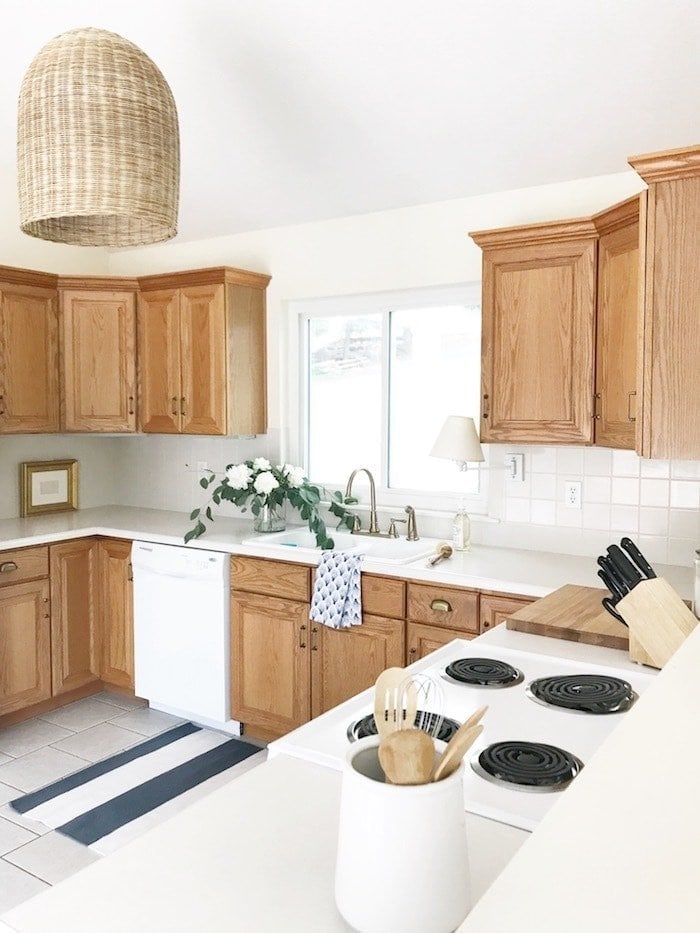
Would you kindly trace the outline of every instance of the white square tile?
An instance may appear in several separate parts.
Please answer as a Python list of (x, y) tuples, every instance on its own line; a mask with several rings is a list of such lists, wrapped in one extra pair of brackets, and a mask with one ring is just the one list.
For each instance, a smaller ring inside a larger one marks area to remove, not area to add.
[(621, 532), (634, 537), (638, 532), (639, 520), (639, 508), (622, 505), (613, 505), (611, 508), (611, 530)]
[(610, 503), (611, 499), (611, 480), (609, 476), (593, 476), (585, 475), (583, 483), (583, 494), (584, 502), (589, 503)]
[(640, 504), (643, 506), (650, 506), (668, 508), (670, 491), (670, 484), (668, 480), (663, 479), (643, 478), (640, 483)]
[(51, 885), (56, 884), (97, 860), (101, 857), (89, 848), (57, 832), (50, 832), (14, 850), (7, 856), (7, 860)]
[(48, 885), (30, 874), (8, 863), (4, 859), (0, 859), (0, 914), (4, 913), (24, 902), (49, 887)]
[(673, 480), (671, 486), (670, 504), (672, 508), (682, 508), (697, 509), (700, 505), (700, 482)]
[(554, 499), (556, 495), (556, 475), (553, 473), (533, 473), (531, 476), (531, 495), (532, 499)]
[(610, 476), (612, 471), (612, 451), (609, 449), (597, 447), (584, 448), (584, 472), (586, 476)]
[(669, 531), (670, 535), (677, 538), (696, 539), (700, 538), (700, 510), (691, 510), (671, 509), (669, 513), (670, 518), (669, 523)]
[[(76, 733), (54, 745), (53, 747), (85, 759), (91, 762), (95, 762), (133, 745), (141, 740), (140, 736), (116, 724), (124, 715), (113, 721), (99, 724), (81, 732)], [(135, 715), (131, 713), (126, 715)]]
[(640, 458), (640, 470), (642, 478), (668, 478), (670, 474), (670, 461), (666, 460), (653, 460)]
[(540, 525), (554, 525), (556, 522), (556, 505), (554, 501), (550, 499), (531, 499), (531, 522)]
[(42, 721), (49, 722), (75, 732), (82, 731), (119, 715), (119, 709), (111, 704), (101, 702), (90, 697), (43, 714), (40, 717)]
[(669, 529), (669, 513), (668, 509), (660, 508), (650, 508), (644, 507), (639, 510), (639, 529), (642, 534), (660, 535), (667, 536)]
[[(26, 829), (37, 835), (42, 835), (50, 831), (50, 827), (45, 824), (27, 817), (14, 811), (9, 804), (5, 804), (0, 807), (0, 817)], [(22, 793), (14, 789), (14, 794), (12, 799), (22, 795)]]
[(583, 508), (583, 525), (585, 529), (600, 530), (606, 530), (610, 528), (610, 504), (586, 503)]
[(93, 697), (101, 702), (107, 703), (123, 710), (127, 710), (146, 707), (148, 702), (140, 698), (120, 694), (108, 691), (103, 691)]
[(12, 822), (0, 818), (0, 857), (37, 838), (36, 835)]
[(0, 751), (15, 758), (25, 755), (32, 751), (49, 745), (73, 733), (69, 730), (38, 719), (32, 719), (0, 730)]
[(639, 547), (647, 559), (651, 563), (667, 563), (668, 539), (664, 537), (640, 534), (639, 539)]
[(584, 454), (582, 449), (562, 447), (557, 449), (556, 454), (557, 473), (562, 474), (567, 474), (582, 475), (584, 470)]
[(673, 460), (671, 463), (671, 476), (675, 479), (681, 479), (700, 480), (700, 461), (695, 461)]
[(0, 765), (12, 760), (12, 756), (7, 755), (2, 753), (0, 753)]
[(638, 505), (639, 501), (639, 479), (628, 477), (614, 477), (612, 481), (611, 495), (612, 503), (624, 505)]
[[(119, 726), (144, 736), (152, 736), (183, 723), (186, 720), (158, 711), (147, 708), (130, 712), (112, 721), (114, 725)], [(519, 507), (524, 504), (529, 507), (529, 503), (522, 500), (513, 500), (513, 504)]]
[(529, 499), (508, 499), (506, 503), (505, 516), (507, 522), (521, 523), (530, 521), (530, 503)]
[(639, 458), (634, 451), (622, 450), (613, 450), (612, 455), (612, 471), (614, 476), (638, 476), (640, 471)]
[(84, 767), (89, 762), (80, 758), (51, 747), (38, 749), (24, 756), (4, 765), (0, 766), (0, 782), (16, 787), (22, 791), (28, 792), (40, 788)]
[(577, 528), (581, 528), (583, 523), (583, 510), (568, 508), (561, 502), (556, 502), (556, 522), (557, 526)]
[(694, 563), (695, 553), (697, 546), (697, 538), (689, 539), (670, 537), (668, 540), (668, 545), (667, 562), (672, 565), (692, 567)]
[(9, 785), (0, 783), (0, 807), (12, 800), (16, 799), (20, 795), (17, 789)]
[(533, 473), (555, 473), (557, 461), (556, 456), (556, 448), (550, 447), (537, 447), (531, 449), (530, 456), (530, 468)]

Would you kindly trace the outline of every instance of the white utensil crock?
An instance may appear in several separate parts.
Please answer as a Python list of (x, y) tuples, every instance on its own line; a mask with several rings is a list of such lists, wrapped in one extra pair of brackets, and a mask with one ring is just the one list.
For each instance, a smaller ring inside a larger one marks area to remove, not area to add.
[[(360, 933), (448, 933), (457, 928), (471, 907), (470, 884), (463, 792), (464, 763), (448, 779), (423, 785), (400, 786), (384, 783), (384, 774), (378, 760), (379, 737), (370, 737), (356, 742), (347, 754), (343, 773), (335, 886), (336, 904), (344, 919)], [(446, 744), (436, 741), (436, 746), (441, 752)]]

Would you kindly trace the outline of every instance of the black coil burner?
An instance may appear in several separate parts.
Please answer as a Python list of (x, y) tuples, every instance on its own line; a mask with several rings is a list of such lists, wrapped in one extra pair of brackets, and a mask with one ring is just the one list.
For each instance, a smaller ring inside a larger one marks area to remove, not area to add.
[[(440, 722), (436, 735), (433, 731), (440, 717), (433, 713), (418, 711), (415, 722), (416, 726), (431, 734), (435, 738), (441, 741), (447, 742), (459, 728), (459, 724), (453, 720), (446, 717)], [(347, 737), (351, 742), (378, 734), (373, 713), (368, 715), (351, 724), (347, 731)]]
[(509, 687), (520, 683), (523, 679), (523, 673), (509, 664), (495, 659), (483, 658), (463, 658), (450, 663), (445, 669), (445, 675), (449, 678), (460, 683), (476, 686), (491, 687)]
[(591, 714), (607, 714), (623, 712), (629, 709), (638, 697), (629, 683), (619, 678), (606, 675), (590, 675), (582, 674), (541, 678), (533, 681), (529, 684), (526, 691), (531, 698), (546, 705)]
[(514, 789), (530, 791), (556, 791), (564, 789), (582, 769), (583, 765), (579, 759), (570, 753), (557, 747), (545, 744), (520, 741), (503, 741), (492, 744), (482, 751), (471, 763), (473, 770), (482, 777), (495, 783), (512, 785)]

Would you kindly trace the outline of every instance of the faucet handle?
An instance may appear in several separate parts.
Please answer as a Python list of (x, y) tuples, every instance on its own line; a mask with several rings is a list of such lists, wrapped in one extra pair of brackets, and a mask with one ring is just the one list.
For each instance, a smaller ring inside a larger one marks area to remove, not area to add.
[(405, 524), (409, 523), (407, 519), (403, 519), (391, 518), (390, 521), (388, 533), (388, 536), (392, 538), (399, 538), (398, 532), (396, 526), (398, 523)]
[(359, 532), (361, 529), (361, 521), (359, 515), (355, 514), (353, 516), (353, 525), (351, 531), (351, 533)]

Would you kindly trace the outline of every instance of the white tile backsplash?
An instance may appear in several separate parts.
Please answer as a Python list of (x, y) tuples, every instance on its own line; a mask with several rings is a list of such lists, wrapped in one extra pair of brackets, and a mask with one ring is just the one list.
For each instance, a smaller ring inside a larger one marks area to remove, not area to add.
[(643, 506), (655, 506), (668, 509), (669, 501), (670, 484), (668, 480), (664, 479), (652, 479), (642, 478), (640, 484), (640, 504)]

